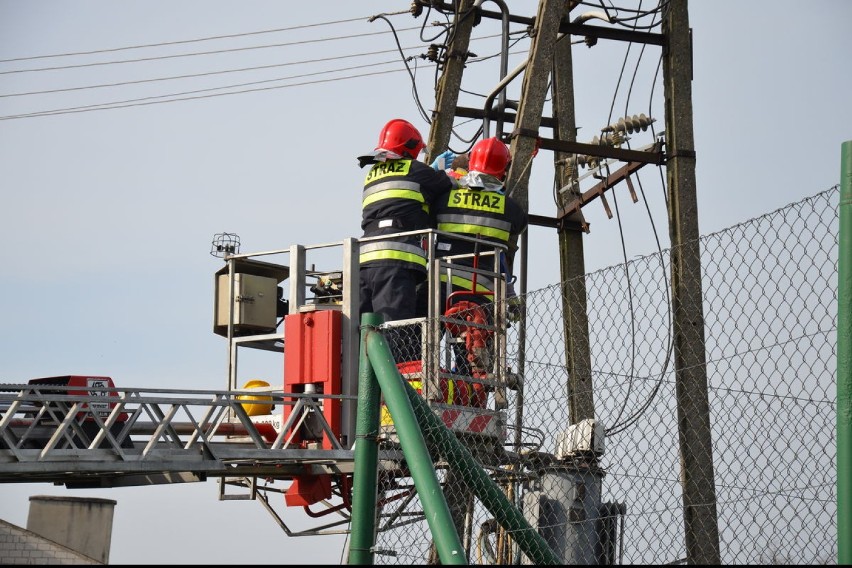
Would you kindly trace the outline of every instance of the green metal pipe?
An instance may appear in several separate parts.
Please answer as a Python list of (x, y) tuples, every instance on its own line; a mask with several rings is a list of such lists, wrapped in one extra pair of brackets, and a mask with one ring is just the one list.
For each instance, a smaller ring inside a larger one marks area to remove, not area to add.
[[(431, 410), (423, 398), (410, 385), (403, 381), (394, 363), (383, 337), (377, 333), (372, 333), (367, 338), (371, 363), (382, 387), (386, 402), (393, 418), (405, 453), (405, 443), (391, 403), (388, 398), (389, 386), (406, 397), (405, 403), (394, 399), (393, 403), (411, 413), (411, 420), (417, 419), (413, 426), (418, 440), (424, 443), (423, 449), (418, 448), (418, 456), (428, 463), (428, 470), (434, 474), (433, 466), (421, 431), (428, 431), (432, 448), (443, 454), (460, 479), (480, 500), (501, 526), (510, 531), (524, 553), (537, 565), (559, 565), (563, 564), (537, 530), (531, 527), (522, 514), (508, 499), (464, 446), (444, 425)], [(446, 528), (453, 528), (452, 518), (448, 517)], [(410, 466), (412, 461), (405, 454)], [(418, 421), (423, 429), (417, 427)], [(425, 495), (420, 494), (421, 501)]]
[(371, 365), (366, 355), (366, 338), (368, 330), (374, 329), (382, 323), (382, 315), (369, 313), (361, 315), (358, 401), (355, 436), (353, 489), (352, 502), (352, 525), (349, 552), (349, 564), (362, 565), (372, 565), (374, 561), (374, 552), (377, 494), (378, 450), (378, 436), (380, 420), (381, 393)]
[(433, 412), (423, 398), (409, 385), (405, 385), (407, 394), (418, 420), (422, 425), (424, 431), (428, 431), (431, 447), (442, 454), (464, 485), (475, 494), (496, 520), (500, 526), (509, 531), (522, 550), (532, 561), (535, 565), (560, 565), (564, 564), (537, 530), (530, 526), (520, 510), (511, 503), (506, 496), (482, 468), (466, 447), (450, 432)]
[(467, 558), (441, 487), (424, 439), (405, 389), (410, 387), (402, 378), (385, 340), (381, 333), (375, 330), (367, 330), (366, 340), (367, 356), (381, 388), (385, 403), (393, 421), (409, 469), (424, 510), (426, 517), (441, 563), (445, 565), (467, 565)]
[(850, 508), (852, 501), (852, 140), (843, 143), (841, 147), (841, 171), (839, 213), (838, 320), (837, 343), (837, 500), (838, 564), (845, 565), (852, 564), (852, 512)]

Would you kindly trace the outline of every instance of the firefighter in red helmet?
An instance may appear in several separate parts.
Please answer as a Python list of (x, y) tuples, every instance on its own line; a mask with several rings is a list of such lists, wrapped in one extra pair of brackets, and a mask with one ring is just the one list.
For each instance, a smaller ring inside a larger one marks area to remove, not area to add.
[(505, 176), (511, 157), (508, 147), (502, 141), (495, 137), (491, 137), (482, 140), (476, 143), (470, 153), (468, 169), (474, 171), (489, 175), (502, 182)]
[[(508, 147), (498, 138), (492, 137), (476, 142), (469, 155), (468, 172), (458, 180), (459, 187), (453, 189), (442, 197), (434, 208), (435, 226), (440, 231), (473, 237), (507, 246), (504, 270), (511, 279), (513, 254), (517, 239), (526, 229), (528, 224), (528, 215), (516, 201), (506, 194), (504, 180), (511, 158)], [(477, 244), (469, 241), (443, 236), (439, 237), (439, 253), (444, 256), (476, 253)], [(454, 289), (472, 290), (470, 280), (453, 276)], [(485, 282), (477, 282), (485, 287), (489, 285)]]
[[(512, 157), (508, 148), (499, 138), (493, 137), (476, 142), (469, 154), (468, 173), (458, 179), (459, 187), (454, 188), (439, 199), (434, 208), (435, 225), (438, 231), (471, 237), (508, 247), (501, 261), (501, 267), (510, 285), (509, 295), (513, 296), (512, 281), (512, 261), (518, 238), (528, 227), (528, 216), (524, 208), (507, 194), (503, 181)], [(491, 308), (494, 296), (494, 281), (465, 268), (474, 266), (492, 272), (494, 264), (493, 255), (479, 257), (479, 253), (495, 250), (485, 245), (439, 234), (437, 247), (439, 256), (468, 255), (453, 262), (453, 269), (440, 275), (442, 282), (442, 310), (446, 312), (462, 307), (485, 306), (488, 319), (492, 320)], [(459, 353), (456, 360), (457, 370), (464, 374), (470, 374), (470, 364), (472, 360), (468, 353)], [(452, 294), (448, 296), (446, 283), (450, 277)], [(458, 301), (462, 306), (453, 306)]]
[[(416, 286), (426, 279), (427, 267), (427, 255), (421, 245), (421, 235), (393, 238), (391, 234), (432, 228), (430, 209), (440, 196), (450, 191), (456, 185), (444, 172), (436, 170), (416, 159), (426, 145), (419, 131), (408, 120), (392, 119), (382, 128), (376, 148), (372, 153), (358, 158), (360, 167), (371, 165), (364, 182), (362, 201), (362, 238), (388, 235), (387, 239), (369, 240), (360, 244), (360, 313), (380, 313), (387, 322), (417, 317)], [(398, 334), (390, 334), (389, 342), (397, 362), (420, 359), (420, 338), (410, 330), (399, 330)]]

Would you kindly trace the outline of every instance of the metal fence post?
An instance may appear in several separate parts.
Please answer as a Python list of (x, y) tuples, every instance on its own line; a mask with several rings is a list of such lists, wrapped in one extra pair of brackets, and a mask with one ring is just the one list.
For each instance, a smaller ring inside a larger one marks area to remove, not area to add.
[(849, 504), (852, 493), (852, 451), (849, 446), (852, 442), (852, 313), (852, 257), (852, 193), (852, 141), (845, 141), (841, 147), (841, 170), (839, 212), (838, 297), (837, 352), (837, 500), (838, 564), (852, 564), (852, 523)]

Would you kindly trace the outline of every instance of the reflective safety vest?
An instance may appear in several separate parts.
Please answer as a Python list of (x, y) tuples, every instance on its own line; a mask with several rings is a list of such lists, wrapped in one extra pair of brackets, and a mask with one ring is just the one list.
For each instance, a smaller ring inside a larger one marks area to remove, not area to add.
[[(526, 229), (528, 220), (527, 215), (518, 203), (505, 195), (494, 191), (465, 188), (454, 188), (440, 199), (435, 205), (436, 228), (442, 232), (478, 238), (496, 244), (509, 245), (511, 240)], [(486, 244), (479, 244), (441, 235), (438, 238), (438, 252), (443, 256), (451, 256), (471, 254), (475, 252), (486, 253), (494, 253), (495, 249)], [(473, 291), (473, 272), (458, 268), (459, 264), (471, 266), (474, 259), (461, 258), (457, 260), (452, 271), (452, 283), (454, 288)], [(493, 279), (477, 273), (476, 278), (476, 292), (493, 292)], [(493, 255), (487, 255), (480, 258), (479, 268), (493, 272)], [(441, 280), (447, 283), (448, 276), (442, 272)]]
[(512, 222), (507, 215), (507, 196), (494, 192), (460, 188), (451, 190), (445, 202), (440, 203), (436, 216), (438, 230), (447, 232), (467, 235), (507, 244), (511, 236)]
[[(453, 182), (442, 172), (437, 172), (424, 163), (409, 159), (397, 159), (373, 164), (365, 179), (362, 197), (362, 228), (364, 238), (427, 229), (432, 226), (428, 206), (453, 187)], [(420, 246), (420, 237), (408, 237), (362, 243), (359, 259), (362, 265), (380, 265), (414, 269), (425, 272), (427, 268), (427, 254)]]

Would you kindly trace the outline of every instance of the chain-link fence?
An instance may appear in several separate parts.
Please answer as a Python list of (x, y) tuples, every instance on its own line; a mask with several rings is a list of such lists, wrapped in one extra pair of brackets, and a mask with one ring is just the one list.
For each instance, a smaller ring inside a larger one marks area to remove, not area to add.
[[(537, 563), (543, 541), (566, 563), (664, 564), (685, 562), (689, 543), (718, 539), (722, 564), (820, 564), (836, 562), (835, 380), (837, 308), (838, 190), (837, 186), (800, 202), (700, 239), (707, 390), (697, 393), (708, 403), (712, 456), (696, 456), (712, 468), (715, 502), (684, 505), (684, 485), (709, 470), (691, 470), (680, 457), (680, 436), (701, 436), (690, 415), (678, 416), (678, 398), (695, 394), (679, 390), (675, 348), (680, 333), (672, 314), (670, 249), (527, 294), (523, 299), (526, 325), (511, 323), (505, 337), (507, 370), (493, 367), (477, 376), (475, 359), (463, 378), (442, 363), (440, 396), (433, 389), (433, 411), (456, 435), (448, 438), (424, 423), (423, 432), (470, 564)], [(404, 461), (388, 461), (381, 469), (376, 563), (413, 563), (437, 561), (433, 536)], [(478, 349), (489, 336), (500, 362), (498, 335), (471, 313), (453, 316), (472, 327), (443, 324), (442, 348)], [(569, 344), (582, 351), (566, 361), (565, 307), (580, 299), (586, 304), (587, 323), (571, 329), (588, 329), (588, 342), (572, 337)], [(717, 516), (716, 528), (689, 523), (689, 516), (703, 506)], [(593, 408), (594, 420), (571, 425), (580, 399)], [(391, 418), (386, 413), (382, 418), (390, 448), (395, 443)], [(411, 385), (420, 389), (423, 375), (408, 373)], [(482, 484), (481, 471), (494, 483)]]

